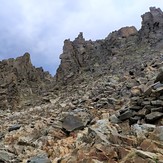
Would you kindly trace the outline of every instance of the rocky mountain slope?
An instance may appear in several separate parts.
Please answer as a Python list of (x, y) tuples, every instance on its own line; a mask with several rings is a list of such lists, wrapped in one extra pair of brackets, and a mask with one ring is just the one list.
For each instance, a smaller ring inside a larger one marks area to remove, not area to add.
[[(30, 54), (26, 53), (21, 57), (19, 57), (15, 59), (10, 59), (1, 61), (0, 64), (0, 109), (3, 110), (9, 109), (13, 110), (17, 108), (25, 105), (32, 104), (31, 100), (35, 103), (39, 103), (36, 101), (40, 98), (41, 100), (41, 96), (54, 80), (48, 72), (44, 72), (42, 68), (35, 68), (31, 63), (30, 58)], [(36, 100), (35, 102), (33, 101)]]
[(163, 12), (159, 9), (152, 7), (149, 12), (142, 15), (142, 26), (139, 31), (134, 27), (125, 27), (111, 33), (104, 40), (90, 41), (86, 41), (81, 32), (74, 41), (65, 40), (62, 54), (60, 55), (61, 63), (54, 78), (40, 68), (35, 68), (31, 63), (29, 54), (27, 53), (23, 56), (16, 59), (5, 60), (0, 62), (0, 108), (1, 115), (0, 142), (0, 162), (7, 163), (13, 162), (41, 163), (131, 163), (139, 162), (142, 163), (163, 163), (163, 58), (162, 54), (163, 50)]

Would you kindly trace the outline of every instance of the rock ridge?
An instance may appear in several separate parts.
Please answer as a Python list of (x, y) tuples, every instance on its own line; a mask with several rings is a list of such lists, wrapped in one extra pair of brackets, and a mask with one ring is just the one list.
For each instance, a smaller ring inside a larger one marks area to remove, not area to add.
[(32, 64), (30, 59), (30, 55), (29, 53), (25, 53), (24, 55), (15, 59), (11, 58), (12, 59), (4, 60), (0, 61), (0, 93), (1, 97), (0, 101), (1, 101), (0, 109), (3, 110), (10, 108), (10, 109), (14, 109), (17, 107), (22, 105), (24, 101), (31, 100), (36, 96), (36, 97), (40, 95), (41, 95), (41, 91), (47, 87), (46, 83), (47, 85), (53, 81), (53, 79), (49, 73), (48, 72), (44, 72), (42, 68), (35, 68)]
[[(78, 78), (83, 71), (91, 74), (102, 74), (109, 71), (112, 73), (112, 71), (117, 72), (117, 68), (121, 67), (123, 70), (127, 69), (129, 65), (127, 64), (125, 59), (123, 59), (131, 56), (131, 54), (137, 56), (142, 56), (145, 51), (151, 49), (161, 51), (163, 45), (163, 41), (162, 37), (163, 33), (163, 12), (159, 8), (151, 7), (150, 12), (146, 12), (142, 17), (142, 28), (138, 31), (134, 26), (128, 27), (124, 27), (120, 29), (109, 34), (105, 39), (101, 40), (93, 41), (89, 40), (85, 40), (82, 31), (74, 41), (70, 41), (70, 39), (65, 40), (63, 48), (63, 52), (60, 56), (61, 62), (57, 70), (56, 77), (56, 81), (62, 83), (67, 84), (72, 80)], [(140, 62), (135, 60), (131, 61), (130, 65)], [(119, 62), (117, 66), (114, 66), (114, 62)], [(121, 55), (125, 55), (124, 57)]]

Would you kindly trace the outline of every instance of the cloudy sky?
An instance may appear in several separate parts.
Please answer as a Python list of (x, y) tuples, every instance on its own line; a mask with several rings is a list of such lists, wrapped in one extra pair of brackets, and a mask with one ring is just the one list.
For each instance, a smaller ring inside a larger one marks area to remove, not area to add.
[(150, 5), (163, 9), (163, 0), (0, 0), (0, 36), (0, 60), (10, 58), (14, 58), (28, 52), (31, 54), (32, 63), (37, 67), (41, 66), (46, 70), (50, 71), (50, 73), (54, 74), (60, 62), (59, 55), (62, 53), (63, 41), (69, 37), (72, 41), (77, 36), (79, 32), (83, 32), (85, 38), (95, 40), (104, 38), (111, 32), (125, 26), (130, 26), (134, 25), (137, 29), (140, 29), (141, 23), (141, 15), (149, 10)]

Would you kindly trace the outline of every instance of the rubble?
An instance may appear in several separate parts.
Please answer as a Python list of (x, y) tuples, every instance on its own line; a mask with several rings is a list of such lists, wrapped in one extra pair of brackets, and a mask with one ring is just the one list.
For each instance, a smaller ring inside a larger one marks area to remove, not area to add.
[(150, 12), (145, 13), (142, 17), (142, 28), (138, 32), (135, 27), (125, 27), (111, 33), (104, 40), (90, 41), (86, 41), (81, 32), (74, 41), (65, 40), (62, 54), (60, 55), (61, 63), (54, 78), (40, 68), (35, 68), (31, 63), (29, 53), (15, 59), (4, 60), (0, 62), (0, 120), (1, 124), (0, 131), (0, 162), (45, 163), (65, 163), (69, 162), (80, 163), (84, 162), (95, 163), (121, 163), (138, 162), (145, 163), (149, 162), (154, 163), (161, 163), (163, 159), (163, 93), (162, 74), (159, 73), (163, 66), (161, 56), (162, 34), (162, 10), (150, 7)]

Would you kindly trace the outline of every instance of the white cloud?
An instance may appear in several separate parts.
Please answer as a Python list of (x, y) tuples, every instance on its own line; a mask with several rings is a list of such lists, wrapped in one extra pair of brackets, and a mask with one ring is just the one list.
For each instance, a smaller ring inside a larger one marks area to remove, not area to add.
[(128, 26), (133, 25), (140, 29), (141, 21), (141, 17), (140, 17), (143, 13), (148, 11), (150, 6), (154, 6), (159, 7), (163, 10), (163, 2), (160, 0), (122, 0), (79, 0), (71, 0), (67, 1), (63, 0), (9, 0), (0, 0), (1, 7), (0, 14), (0, 19), (1, 23), (0, 30), (0, 59), (2, 58), (15, 57), (22, 54), (27, 51), (31, 52), (31, 56), (33, 63), (37, 66), (43, 66), (47, 70), (54, 72), (59, 64), (59, 56), (62, 51), (62, 48), (64, 39), (70, 38), (72, 40), (77, 36), (79, 32), (83, 32), (86, 39), (97, 39), (104, 38), (111, 32), (120, 28), (124, 26)]

